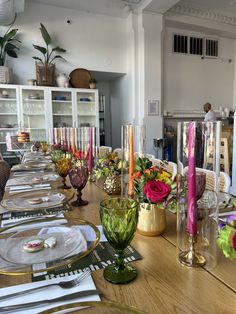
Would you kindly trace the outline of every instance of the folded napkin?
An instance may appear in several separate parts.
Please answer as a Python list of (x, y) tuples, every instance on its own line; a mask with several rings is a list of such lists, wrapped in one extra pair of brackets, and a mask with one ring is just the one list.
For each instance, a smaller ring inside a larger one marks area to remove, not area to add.
[(14, 191), (14, 195), (17, 192), (25, 192), (34, 190), (51, 189), (51, 187), (49, 183), (44, 183), (46, 184), (40, 183), (42, 184), (26, 185), (20, 185), (9, 187), (9, 194), (12, 194)]
[[(73, 288), (67, 289), (63, 289), (58, 286), (48, 287), (43, 289), (39, 291), (29, 293), (22, 296), (16, 296), (0, 302), (0, 307), (26, 303), (31, 302), (48, 299), (52, 299), (58, 297), (70, 294), (81, 291), (87, 290), (96, 289), (93, 279), (92, 279), (91, 275), (85, 279), (77, 286)], [(27, 309), (19, 309), (11, 312), (11, 314), (35, 314), (48, 309), (58, 306), (74, 302), (93, 301), (100, 301), (100, 296), (97, 294), (91, 296), (79, 298), (62, 302), (56, 302), (52, 304), (48, 305), (36, 306), (38, 307)], [(9, 287), (0, 289), (0, 295), (2, 296), (21, 291), (31, 288), (42, 286), (48, 283), (54, 283), (59, 282), (63, 280), (71, 280), (79, 275), (73, 275), (60, 278), (51, 279), (33, 283), (26, 284), (14, 286)]]
[(48, 173), (44, 173), (30, 174), (26, 176), (19, 176), (16, 178), (12, 178), (7, 181), (6, 188), (7, 188), (20, 185), (27, 185), (47, 183), (51, 181), (55, 181), (59, 179), (60, 178), (58, 174), (54, 172), (46, 172)]
[[(59, 212), (59, 213), (54, 214), (50, 215), (44, 215), (28, 217), (19, 217), (13, 218), (9, 217), (9, 218), (2, 219), (1, 224), (1, 228), (8, 227), (13, 227), (9, 230), (4, 231), (4, 233), (8, 233), (14, 231), (14, 232), (19, 231), (31, 229), (38, 226), (42, 227), (50, 225), (54, 225), (63, 224), (67, 223), (67, 219), (64, 216), (64, 214)], [(53, 222), (52, 220), (49, 221), (35, 222), (36, 219), (43, 220), (47, 218), (54, 218)], [(30, 222), (32, 222), (24, 225), (18, 226), (17, 225), (25, 221)]]

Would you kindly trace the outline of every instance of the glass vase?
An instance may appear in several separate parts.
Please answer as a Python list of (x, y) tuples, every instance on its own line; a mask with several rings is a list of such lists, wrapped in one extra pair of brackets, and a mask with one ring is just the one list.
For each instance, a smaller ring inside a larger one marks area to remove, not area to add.
[(146, 146), (145, 148), (146, 140), (146, 130), (144, 125), (139, 125), (130, 124), (122, 126), (122, 141), (121, 139), (122, 147), (122, 154), (121, 189), (121, 195), (125, 197), (129, 197), (134, 198), (134, 186), (133, 177), (135, 162), (135, 158), (141, 157), (145, 157), (146, 151)]
[(178, 169), (177, 182), (178, 186), (177, 191), (177, 235), (178, 257), (180, 263), (190, 267), (205, 267), (207, 270), (213, 268), (217, 262), (217, 248), (216, 243), (218, 224), (218, 184), (220, 168), (220, 150), (221, 122), (209, 122), (203, 123), (191, 121), (192, 122), (182, 122), (178, 123), (177, 156), (177, 163)]

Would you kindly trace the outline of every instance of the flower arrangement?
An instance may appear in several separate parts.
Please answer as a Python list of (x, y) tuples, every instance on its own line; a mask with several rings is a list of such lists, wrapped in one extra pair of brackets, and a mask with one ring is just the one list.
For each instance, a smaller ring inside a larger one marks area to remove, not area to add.
[(147, 158), (142, 158), (138, 157), (140, 158), (135, 159), (135, 171), (133, 175), (134, 179), (134, 190), (137, 197), (140, 203), (159, 204), (162, 209), (166, 208), (167, 206), (171, 206), (175, 205), (176, 195), (176, 181), (171, 179), (172, 175), (163, 168), (163, 166), (153, 166), (151, 161)]
[(236, 259), (236, 215), (232, 215), (227, 218), (227, 219), (226, 223), (220, 225), (219, 228), (219, 235), (217, 241), (218, 246), (221, 248), (226, 258), (235, 259)]
[(119, 175), (121, 172), (121, 168), (122, 162), (117, 153), (116, 152), (112, 152), (110, 153), (109, 153), (105, 156), (99, 159), (96, 166), (95, 173), (98, 179), (99, 177), (106, 176)]

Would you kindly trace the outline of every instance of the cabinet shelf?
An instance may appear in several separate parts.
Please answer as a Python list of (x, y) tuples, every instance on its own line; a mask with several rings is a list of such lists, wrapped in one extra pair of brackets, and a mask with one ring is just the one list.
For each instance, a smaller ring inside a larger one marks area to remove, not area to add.
[(78, 113), (78, 116), (83, 117), (96, 117), (96, 114), (84, 114)]
[(0, 131), (15, 131), (19, 129), (17, 128), (1, 128), (0, 126)]
[(42, 99), (29, 99), (27, 98), (22, 101), (31, 102), (43, 102), (46, 100)]
[(77, 101), (77, 104), (95, 104), (95, 102), (93, 101)]
[(38, 130), (46, 130), (46, 127), (42, 128), (33, 128), (29, 127), (31, 128), (27, 127), (26, 128), (26, 129), (31, 131)]
[(28, 116), (45, 116), (45, 113), (23, 113), (23, 115)]
[(0, 98), (0, 101), (16, 101), (16, 98)]
[(53, 116), (68, 116), (72, 117), (72, 114), (65, 114), (61, 113), (63, 114), (58, 113), (57, 115), (57, 113), (53, 113)]
[(56, 103), (72, 103), (72, 100), (54, 100), (51, 102)]
[(4, 115), (5, 117), (5, 115), (10, 116), (17, 116), (17, 113), (0, 113), (0, 115)]

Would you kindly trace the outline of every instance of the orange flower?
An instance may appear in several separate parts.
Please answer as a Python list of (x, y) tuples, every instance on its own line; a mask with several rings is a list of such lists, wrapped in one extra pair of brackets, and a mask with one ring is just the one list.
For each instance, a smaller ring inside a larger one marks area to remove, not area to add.
[(135, 172), (133, 175), (134, 178), (138, 179), (141, 175), (141, 173), (139, 172)]

